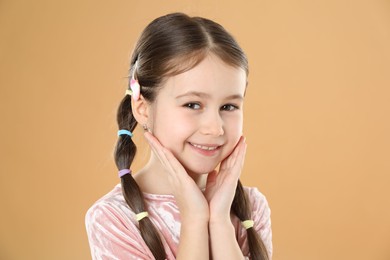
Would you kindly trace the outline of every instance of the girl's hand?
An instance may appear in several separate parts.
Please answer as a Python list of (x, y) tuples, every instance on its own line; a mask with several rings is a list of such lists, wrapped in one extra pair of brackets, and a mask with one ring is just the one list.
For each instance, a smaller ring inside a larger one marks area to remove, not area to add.
[(245, 138), (241, 137), (233, 152), (221, 162), (219, 172), (215, 171), (209, 173), (207, 180), (205, 195), (206, 199), (208, 200), (210, 213), (210, 224), (214, 221), (230, 221), (230, 212), (231, 206), (235, 193), (237, 184), (244, 162), (247, 146), (245, 142)]
[(192, 178), (187, 173), (181, 164), (169, 150), (162, 146), (155, 136), (154, 136), (149, 132), (145, 132), (144, 134), (154, 154), (158, 158), (168, 174), (168, 179), (173, 191), (173, 194), (178, 205), (181, 217), (181, 221), (184, 223), (192, 223), (192, 221), (208, 221), (209, 217), (209, 210), (207, 201), (203, 194)]

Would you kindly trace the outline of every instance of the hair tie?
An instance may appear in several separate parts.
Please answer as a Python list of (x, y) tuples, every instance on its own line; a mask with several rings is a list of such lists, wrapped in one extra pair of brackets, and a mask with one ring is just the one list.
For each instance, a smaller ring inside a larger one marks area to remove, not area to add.
[(136, 62), (135, 62), (131, 77), (130, 82), (130, 89), (127, 89), (126, 91), (126, 95), (131, 95), (134, 101), (137, 101), (140, 97), (140, 85), (137, 79), (135, 79), (135, 71), (137, 70), (138, 64), (138, 58)]
[(148, 212), (144, 211), (145, 212), (141, 212), (137, 214), (136, 215), (136, 219), (138, 222), (143, 219), (143, 218), (148, 217)]
[(254, 225), (254, 221), (252, 220), (246, 220), (241, 222), (243, 227), (246, 229), (252, 228)]
[(127, 135), (131, 137), (134, 135), (129, 131), (124, 129), (118, 131), (118, 136), (123, 135)]
[(127, 174), (131, 174), (131, 170), (129, 169), (123, 169), (119, 171), (118, 174), (118, 175), (120, 178)]

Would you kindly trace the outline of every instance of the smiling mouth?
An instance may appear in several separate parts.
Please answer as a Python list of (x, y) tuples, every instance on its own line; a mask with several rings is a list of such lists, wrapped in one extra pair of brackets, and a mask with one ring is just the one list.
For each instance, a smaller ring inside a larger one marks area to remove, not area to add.
[(202, 145), (191, 143), (189, 143), (193, 146), (199, 149), (201, 149), (207, 151), (212, 151), (217, 149), (221, 146), (216, 145), (218, 146), (208, 146)]

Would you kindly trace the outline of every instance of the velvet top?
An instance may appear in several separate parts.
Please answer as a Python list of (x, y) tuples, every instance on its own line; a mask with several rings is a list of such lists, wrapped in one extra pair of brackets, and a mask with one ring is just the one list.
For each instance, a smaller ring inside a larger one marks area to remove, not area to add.
[[(138, 226), (134, 213), (126, 203), (122, 194), (121, 184), (117, 184), (114, 189), (93, 204), (86, 214), (86, 226), (92, 257), (93, 260), (108, 259), (134, 259), (150, 260), (154, 258), (151, 252), (142, 238)], [(160, 232), (168, 260), (176, 259), (176, 255), (179, 243), (180, 233), (180, 216), (177, 204), (173, 195), (161, 195), (144, 193), (144, 195), (150, 219)], [(254, 228), (261, 237), (267, 249), (269, 255), (272, 257), (272, 236), (270, 214), (270, 209), (264, 195), (259, 192), (256, 188), (251, 188), (245, 187), (252, 206), (252, 219), (254, 222)], [(238, 218), (233, 217), (232, 222), (235, 228), (237, 241), (244, 255), (250, 260), (246, 236), (246, 231), (242, 226)]]

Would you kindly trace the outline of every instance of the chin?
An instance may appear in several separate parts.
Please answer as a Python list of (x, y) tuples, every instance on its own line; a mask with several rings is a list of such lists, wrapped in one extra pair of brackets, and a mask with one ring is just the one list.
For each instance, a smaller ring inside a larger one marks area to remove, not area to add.
[(193, 176), (196, 175), (200, 175), (207, 174), (212, 171), (216, 169), (219, 165), (220, 163), (219, 159), (214, 158), (216, 159), (212, 160), (186, 160), (188, 159), (180, 160), (179, 158), (179, 161), (183, 166), (187, 172), (188, 173)]
[(212, 171), (216, 169), (218, 165), (216, 165), (212, 167), (185, 167), (186, 170), (189, 174), (194, 175), (200, 175), (207, 174)]

